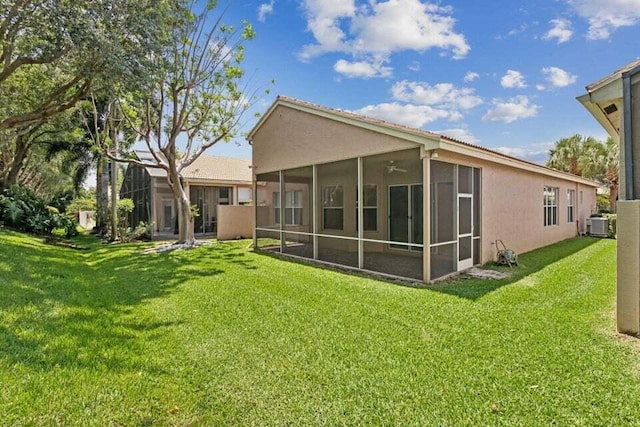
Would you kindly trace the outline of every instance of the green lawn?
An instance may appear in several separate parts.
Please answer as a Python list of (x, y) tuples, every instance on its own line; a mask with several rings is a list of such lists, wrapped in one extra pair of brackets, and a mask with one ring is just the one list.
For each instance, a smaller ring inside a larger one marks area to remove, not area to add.
[(637, 341), (614, 335), (615, 241), (581, 238), (522, 255), (517, 277), (496, 282), (462, 279), (427, 288), (410, 288), (279, 259), (247, 250), (248, 241), (215, 244), (189, 251), (142, 255), (148, 244), (104, 245), (85, 237), (78, 242), (91, 248), (83, 251), (45, 245), (41, 240), (0, 229), (0, 425), (356, 425), (620, 425), (640, 423), (640, 358)]

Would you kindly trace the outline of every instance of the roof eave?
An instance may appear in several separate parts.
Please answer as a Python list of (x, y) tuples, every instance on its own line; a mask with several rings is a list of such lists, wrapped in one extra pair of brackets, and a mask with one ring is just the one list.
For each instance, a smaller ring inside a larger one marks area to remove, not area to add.
[(425, 150), (439, 149), (440, 135), (429, 135), (425, 132), (413, 132), (382, 123), (377, 123), (357, 117), (349, 117), (348, 115), (322, 108), (317, 108), (313, 106), (295, 102), (279, 96), (266, 113), (262, 116), (260, 120), (249, 133), (247, 139), (251, 143), (254, 136), (257, 131), (278, 106), (282, 106), (339, 122), (391, 136), (423, 146)]
[(479, 148), (453, 141), (441, 139), (441, 147), (443, 150), (478, 159), (531, 172), (542, 174), (565, 180), (568, 180), (593, 187), (598, 187), (602, 184), (578, 176), (526, 161)]
[(589, 93), (580, 96), (576, 98), (591, 114), (596, 120), (607, 132), (610, 136), (615, 137), (619, 136), (618, 130), (614, 123), (612, 123), (607, 115), (603, 110), (598, 103), (592, 101), (591, 97)]

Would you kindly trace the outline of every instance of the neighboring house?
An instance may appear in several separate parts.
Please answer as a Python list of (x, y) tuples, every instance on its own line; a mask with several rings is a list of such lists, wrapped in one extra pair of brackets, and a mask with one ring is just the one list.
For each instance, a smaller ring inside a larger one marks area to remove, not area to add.
[(263, 192), (257, 203), (255, 240), (258, 247), (269, 247), (286, 254), (402, 277), (431, 281), (494, 259), (496, 254), (495, 240), (501, 239), (509, 247), (521, 253), (586, 232), (586, 220), (595, 209), (597, 183), (444, 136), (280, 96), (248, 135), (253, 147), (253, 162), (257, 188)]
[[(192, 205), (197, 206), (199, 215), (194, 219), (194, 232), (198, 235), (217, 235), (220, 227), (218, 220), (218, 207), (225, 205), (248, 205), (252, 203), (252, 180), (251, 161), (247, 159), (220, 157), (203, 154), (182, 172), (181, 176)], [(127, 168), (120, 192), (120, 198), (131, 198), (134, 202), (135, 208), (130, 217), (129, 223), (134, 226), (142, 222), (153, 224), (153, 237), (165, 236), (170, 237), (177, 232), (177, 211), (172, 192), (168, 184), (166, 172), (159, 168), (131, 165)], [(134, 152), (141, 162), (155, 163), (151, 153), (144, 151)], [(249, 236), (252, 223), (250, 214), (244, 227), (250, 229), (242, 234)]]

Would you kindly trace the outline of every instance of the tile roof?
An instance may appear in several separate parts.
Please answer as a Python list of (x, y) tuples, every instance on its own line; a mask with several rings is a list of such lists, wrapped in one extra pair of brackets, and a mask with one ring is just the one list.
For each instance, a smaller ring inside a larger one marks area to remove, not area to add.
[(190, 165), (183, 170), (181, 176), (186, 179), (202, 179), (222, 181), (235, 181), (251, 183), (253, 178), (251, 167), (251, 160), (247, 159), (226, 157), (214, 156), (203, 154)]
[[(212, 156), (207, 154), (203, 154), (190, 165), (183, 170), (181, 175), (184, 179), (191, 180), (205, 180), (227, 182), (234, 182), (251, 183), (252, 179), (251, 160), (247, 159), (216, 156)], [(135, 153), (140, 160), (146, 163), (156, 163), (150, 152), (138, 150)], [(166, 170), (159, 168), (147, 167), (146, 170), (152, 177), (166, 177)]]

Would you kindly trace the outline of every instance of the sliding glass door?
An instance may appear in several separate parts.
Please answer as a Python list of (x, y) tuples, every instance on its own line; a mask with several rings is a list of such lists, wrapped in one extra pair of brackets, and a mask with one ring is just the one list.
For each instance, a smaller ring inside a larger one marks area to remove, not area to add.
[[(422, 184), (390, 185), (388, 194), (389, 214), (389, 241), (416, 244), (423, 244), (423, 188)], [(421, 250), (421, 248), (414, 248), (409, 245), (395, 244), (390, 244), (389, 247), (396, 249), (410, 249)]]

